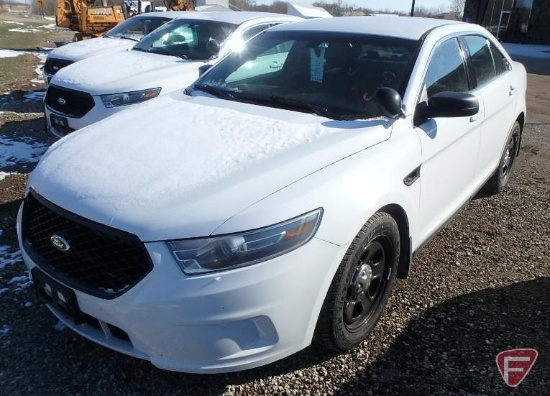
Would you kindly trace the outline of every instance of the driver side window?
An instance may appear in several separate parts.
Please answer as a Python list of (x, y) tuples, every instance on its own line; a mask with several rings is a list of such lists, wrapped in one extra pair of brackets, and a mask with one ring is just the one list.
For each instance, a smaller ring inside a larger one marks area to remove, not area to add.
[(425, 100), (437, 93), (445, 91), (458, 92), (467, 92), (469, 89), (465, 66), (459, 44), (457, 38), (452, 38), (440, 44), (433, 53), (425, 77), (424, 83), (427, 97), (423, 98)]

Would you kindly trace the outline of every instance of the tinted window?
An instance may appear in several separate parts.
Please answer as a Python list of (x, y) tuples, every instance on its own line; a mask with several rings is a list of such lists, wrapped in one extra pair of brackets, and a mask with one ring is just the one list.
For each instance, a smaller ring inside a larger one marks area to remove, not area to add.
[(494, 62), (496, 71), (496, 74), (499, 75), (506, 72), (506, 71), (510, 70), (510, 65), (508, 61), (500, 51), (491, 43), (490, 42), (490, 47)]
[(372, 99), (379, 87), (391, 87), (403, 94), (419, 42), (365, 35), (319, 32), (290, 31), (284, 32), (267, 31), (249, 40), (242, 50), (233, 52), (196, 83), (220, 91), (223, 98), (312, 112), (326, 110), (332, 117), (363, 118), (377, 117), (383, 115)]
[(460, 92), (465, 92), (469, 90), (466, 72), (460, 48), (457, 39), (453, 38), (446, 41), (439, 45), (434, 52), (430, 61), (426, 74), (425, 81), (428, 97), (443, 91)]
[(494, 78), (496, 75), (495, 65), (493, 61), (493, 55), (489, 46), (489, 40), (480, 36), (466, 36), (464, 39), (469, 50), (473, 68), (477, 83), (478, 86), (483, 85)]
[(134, 17), (136, 18), (131, 18), (111, 29), (106, 35), (108, 37), (127, 37), (139, 40), (144, 36), (163, 25), (171, 19), (163, 17)]
[(250, 39), (252, 37), (266, 29), (273, 26), (273, 24), (263, 24), (261, 25), (257, 25), (250, 28), (244, 32), (243, 31), (242, 38), (245, 42), (246, 41)]
[(178, 56), (186, 59), (199, 60), (206, 60), (218, 54), (220, 44), (236, 29), (237, 25), (208, 20), (196, 20), (176, 19), (164, 25), (142, 39), (133, 49), (134, 50), (165, 55)]

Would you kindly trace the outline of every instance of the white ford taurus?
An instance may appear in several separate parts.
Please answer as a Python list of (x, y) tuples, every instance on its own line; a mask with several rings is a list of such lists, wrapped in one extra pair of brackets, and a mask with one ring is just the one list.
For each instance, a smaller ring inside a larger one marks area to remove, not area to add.
[(44, 103), (47, 130), (59, 137), (108, 117), (135, 104), (174, 92), (180, 92), (199, 76), (199, 67), (216, 61), (232, 50), (242, 47), (245, 41), (262, 31), (279, 24), (299, 21), (303, 19), (295, 16), (261, 12), (246, 12), (219, 11), (215, 12), (177, 12), (177, 17), (146, 36), (130, 50), (96, 56), (81, 61), (64, 68), (55, 74), (47, 91)]
[(526, 74), (522, 65), (512, 61), (499, 43), (480, 26), (432, 19), (352, 17), (308, 21), (276, 27), (255, 37), (240, 51), (230, 55), (209, 70), (185, 92), (147, 102), (63, 138), (46, 153), (31, 176), (17, 223), (21, 248), (39, 294), (56, 316), (78, 333), (109, 348), (144, 359), (161, 368), (187, 372), (210, 373), (246, 369), (278, 360), (308, 346), (314, 340), (334, 350), (347, 350), (364, 340), (380, 318), (396, 277), (406, 277), (415, 252), (482, 187), (495, 194), (505, 187), (519, 148), (525, 117)]

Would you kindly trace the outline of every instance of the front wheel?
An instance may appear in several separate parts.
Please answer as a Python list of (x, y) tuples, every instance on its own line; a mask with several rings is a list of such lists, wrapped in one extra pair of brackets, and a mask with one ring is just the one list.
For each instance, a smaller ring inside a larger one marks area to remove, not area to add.
[(483, 189), (485, 191), (491, 194), (496, 194), (502, 192), (506, 186), (509, 180), (515, 160), (519, 151), (520, 140), (521, 136), (521, 128), (517, 120), (514, 124), (507, 137), (506, 145), (500, 159), (498, 168), (487, 182)]
[(399, 230), (395, 221), (389, 214), (380, 212), (375, 214), (363, 227), (350, 246), (334, 277), (322, 307), (315, 334), (315, 340), (327, 348), (339, 351), (345, 351), (355, 346), (364, 340), (372, 330), (381, 316), (392, 288), (396, 276), (400, 250)]

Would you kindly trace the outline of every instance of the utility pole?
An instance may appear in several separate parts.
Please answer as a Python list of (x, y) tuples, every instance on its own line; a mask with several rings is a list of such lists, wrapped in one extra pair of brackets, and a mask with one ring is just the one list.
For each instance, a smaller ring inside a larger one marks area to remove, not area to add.
[(410, 15), (411, 17), (414, 16), (415, 2), (415, 0), (412, 0), (412, 5)]

